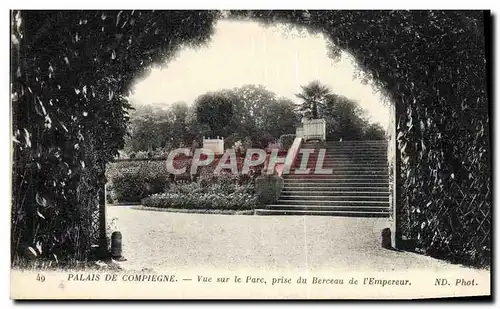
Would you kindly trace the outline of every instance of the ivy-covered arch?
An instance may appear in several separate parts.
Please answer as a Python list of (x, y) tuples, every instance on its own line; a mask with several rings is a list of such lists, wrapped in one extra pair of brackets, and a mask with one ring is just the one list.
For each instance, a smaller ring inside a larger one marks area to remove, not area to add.
[(467, 11), (210, 11), (12, 11), (12, 55), (11, 62), (14, 157), (12, 224), (12, 257), (34, 251), (39, 255), (50, 257), (60, 255), (86, 259), (90, 245), (89, 234), (90, 214), (95, 207), (105, 163), (111, 160), (122, 146), (127, 123), (127, 92), (134, 78), (143, 74), (149, 65), (170, 59), (183, 44), (201, 44), (209, 40), (215, 22), (220, 18), (248, 18), (266, 23), (285, 22), (325, 33), (335, 45), (331, 47), (333, 54), (340, 49), (350, 52), (359, 62), (364, 72), (384, 90), (396, 104), (400, 167), (396, 172), (401, 179), (400, 217), (403, 236), (417, 240), (417, 247), (435, 255), (447, 256), (476, 264), (488, 264), (490, 254), (491, 215), (489, 131), (484, 22), (488, 21), (483, 12)]

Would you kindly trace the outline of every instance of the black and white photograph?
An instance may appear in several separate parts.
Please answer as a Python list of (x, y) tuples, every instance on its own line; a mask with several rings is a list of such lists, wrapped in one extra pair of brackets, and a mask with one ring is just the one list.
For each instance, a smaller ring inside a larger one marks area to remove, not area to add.
[(10, 9), (10, 29), (10, 268), (10, 297), (17, 300), (28, 299), (431, 299), (457, 297), (491, 298), (492, 232), (492, 90), (492, 16), (490, 10), (220, 10), (46, 10)]

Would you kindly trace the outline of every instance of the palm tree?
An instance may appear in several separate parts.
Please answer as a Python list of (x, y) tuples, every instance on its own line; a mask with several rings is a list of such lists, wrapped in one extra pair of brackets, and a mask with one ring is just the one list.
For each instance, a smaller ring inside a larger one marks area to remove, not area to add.
[(325, 85), (316, 80), (312, 82), (305, 86), (301, 86), (302, 92), (295, 95), (303, 101), (299, 109), (306, 117), (314, 119), (318, 119), (318, 109), (326, 104), (327, 97), (331, 95), (330, 89)]

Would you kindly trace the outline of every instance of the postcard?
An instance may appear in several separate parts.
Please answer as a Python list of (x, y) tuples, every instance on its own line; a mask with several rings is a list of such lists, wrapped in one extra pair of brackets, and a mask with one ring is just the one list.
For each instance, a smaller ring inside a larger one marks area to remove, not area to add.
[(491, 83), (490, 11), (380, 10), (11, 10), (10, 88), (12, 167), (11, 237), (11, 299), (420, 299), (491, 295), (492, 165), (490, 130)]

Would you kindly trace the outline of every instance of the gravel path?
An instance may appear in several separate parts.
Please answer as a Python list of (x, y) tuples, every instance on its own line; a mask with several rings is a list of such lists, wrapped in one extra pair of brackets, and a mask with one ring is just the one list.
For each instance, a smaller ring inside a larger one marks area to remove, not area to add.
[(245, 268), (268, 270), (311, 270), (325, 268), (382, 271), (416, 270), (421, 269), (440, 271), (463, 269), (463, 267), (421, 255), (407, 252), (397, 252), (380, 248), (380, 230), (390, 225), (386, 219), (301, 216), (261, 216), (190, 214), (140, 210), (127, 206), (109, 206), (107, 210), (108, 221), (115, 218), (116, 226), (123, 236), (123, 254), (128, 261), (120, 263), (125, 269), (133, 270), (187, 269), (194, 266), (234, 270)]

